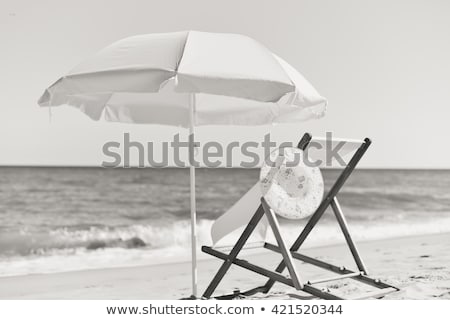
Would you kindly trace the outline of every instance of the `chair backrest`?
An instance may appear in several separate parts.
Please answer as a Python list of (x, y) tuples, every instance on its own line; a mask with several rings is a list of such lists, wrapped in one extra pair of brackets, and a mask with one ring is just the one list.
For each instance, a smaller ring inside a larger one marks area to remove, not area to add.
[[(211, 237), (214, 245), (219, 241), (234, 231), (247, 224), (260, 204), (261, 194), (259, 180), (230, 208), (214, 222), (211, 228)], [(265, 238), (267, 221), (264, 219), (258, 226), (255, 233), (260, 238), (255, 241), (259, 241)]]
[(356, 150), (363, 144), (366, 143), (366, 140), (361, 140), (337, 138), (317, 137), (312, 137), (305, 149), (310, 160), (315, 163), (320, 160), (320, 167), (339, 167), (346, 166)]
[[(299, 144), (299, 148), (302, 143), (307, 143), (306, 148), (309, 158), (313, 161), (321, 160), (323, 163), (320, 167), (328, 167), (345, 166), (358, 149), (364, 144), (371, 144), (369, 139), (360, 140), (335, 138), (330, 139), (323, 137), (312, 137), (306, 133)], [(232, 232), (245, 225), (250, 220), (256, 209), (260, 204), (260, 199), (261, 195), (259, 181), (251, 189), (228, 210), (214, 222), (211, 231), (212, 240), (215, 245), (220, 240)], [(266, 219), (262, 219), (256, 230), (257, 240), (264, 239), (268, 225)], [(331, 164), (327, 164), (327, 154), (331, 148), (331, 152), (339, 147), (337, 154), (342, 158), (345, 163), (341, 163), (335, 159), (331, 159)]]

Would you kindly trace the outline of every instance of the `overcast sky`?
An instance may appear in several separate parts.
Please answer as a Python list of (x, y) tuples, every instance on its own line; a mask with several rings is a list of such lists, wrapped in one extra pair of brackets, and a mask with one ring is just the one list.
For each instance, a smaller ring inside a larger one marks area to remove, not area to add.
[(103, 159), (102, 146), (108, 140), (121, 141), (123, 132), (129, 132), (134, 140), (169, 140), (177, 129), (155, 126), (135, 126), (93, 122), (79, 112), (68, 107), (54, 109), (51, 125), (48, 118), (48, 109), (39, 109), (36, 102), (45, 88), (83, 59), (116, 40), (136, 34), (185, 30), (242, 33), (257, 39), (297, 68), (330, 103), (326, 118), (301, 124), (251, 128), (199, 128), (198, 133), (199, 140), (214, 139), (225, 142), (235, 139), (260, 141), (269, 130), (278, 141), (297, 141), (306, 130), (319, 136), (330, 130), (335, 136), (356, 138), (371, 137), (374, 143), (361, 165), (368, 167), (418, 167), (435, 168), (450, 167), (450, 37), (450, 2), (446, 1), (332, 0), (286, 1), (236, 0), (218, 1), (204, 0), (176, 1), (170, 0), (160, 1), (138, 0), (116, 1), (107, 0), (47, 1), (1, 0), (0, 5), (0, 102), (0, 165), (99, 165)]

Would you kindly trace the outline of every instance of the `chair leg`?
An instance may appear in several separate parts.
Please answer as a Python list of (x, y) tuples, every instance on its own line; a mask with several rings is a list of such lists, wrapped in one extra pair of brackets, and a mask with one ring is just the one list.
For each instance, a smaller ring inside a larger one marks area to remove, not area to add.
[[(290, 251), (297, 251), (301, 246), (309, 234), (320, 219), (325, 211), (326, 207), (329, 205), (328, 201), (323, 201), (320, 207), (316, 211), (304, 228), (294, 244), (291, 246)], [(265, 294), (271, 289), (275, 282), (273, 279), (269, 279), (264, 286), (266, 288), (264, 292)], [(283, 259), (279, 264), (275, 270), (276, 272), (281, 273), (285, 269), (286, 265)]]
[(359, 270), (363, 272), (367, 275), (368, 271), (364, 263), (363, 262), (358, 250), (350, 234), (345, 216), (344, 215), (338, 201), (335, 196), (331, 202), (331, 206), (346, 240), (357, 266)]
[(243, 232), (238, 240), (235, 245), (230, 252), (227, 259), (223, 263), (205, 291), (202, 297), (209, 299), (232, 264), (250, 236), (263, 216), (264, 214), (264, 210), (261, 205), (260, 205)]
[(303, 284), (299, 275), (295, 267), (291, 253), (288, 248), (283, 239), (280, 232), (279, 224), (274, 212), (267, 203), (264, 198), (261, 198), (261, 202), (266, 215), (279, 247), (285, 263), (287, 267), (292, 281), (294, 286), (298, 290), (303, 289)]

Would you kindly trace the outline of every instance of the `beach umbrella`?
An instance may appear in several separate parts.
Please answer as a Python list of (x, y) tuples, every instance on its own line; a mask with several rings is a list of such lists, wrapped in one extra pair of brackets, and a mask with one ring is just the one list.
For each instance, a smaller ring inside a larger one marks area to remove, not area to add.
[[(126, 123), (159, 124), (188, 128), (193, 143), (194, 127), (204, 125), (259, 125), (288, 122), (296, 122), (323, 116), (327, 100), (319, 95), (309, 82), (289, 64), (256, 41), (244, 35), (185, 31), (179, 32), (132, 36), (112, 44), (85, 60), (45, 90), (38, 103), (44, 107), (67, 105), (77, 108), (92, 119)], [(192, 255), (192, 294), (197, 297), (195, 170), (194, 166), (190, 164), (190, 200)], [(190, 149), (190, 158), (193, 158), (193, 145)]]

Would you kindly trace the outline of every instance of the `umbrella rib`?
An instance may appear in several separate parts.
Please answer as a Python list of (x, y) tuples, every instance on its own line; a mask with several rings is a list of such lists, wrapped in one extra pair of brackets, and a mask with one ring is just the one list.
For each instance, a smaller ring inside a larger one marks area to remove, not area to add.
[(183, 48), (178, 62), (177, 63), (175, 70), (175, 74), (174, 76), (175, 78), (178, 72), (179, 67), (181, 64), (187, 44), (189, 36), (189, 35), (191, 31), (187, 31), (187, 32)]

